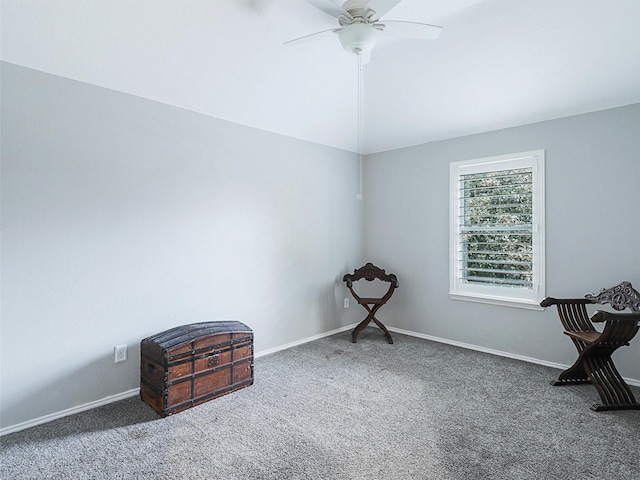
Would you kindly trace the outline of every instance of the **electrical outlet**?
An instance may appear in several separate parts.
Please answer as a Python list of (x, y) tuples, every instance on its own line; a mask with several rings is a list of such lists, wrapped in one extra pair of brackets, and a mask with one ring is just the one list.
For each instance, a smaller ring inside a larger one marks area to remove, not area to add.
[(116, 363), (125, 362), (127, 359), (127, 345), (122, 345), (118, 346), (114, 346), (114, 362)]
[(345, 309), (349, 308), (349, 301), (350, 299), (348, 298), (344, 298), (343, 307)]

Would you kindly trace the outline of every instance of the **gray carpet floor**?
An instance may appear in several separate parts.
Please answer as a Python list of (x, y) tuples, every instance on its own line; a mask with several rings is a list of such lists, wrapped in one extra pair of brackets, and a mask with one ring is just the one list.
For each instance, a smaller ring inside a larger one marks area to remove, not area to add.
[[(593, 386), (551, 387), (548, 382), (559, 374), (558, 370), (396, 334), (394, 345), (388, 345), (378, 329), (367, 328), (352, 345), (348, 331), (255, 360), (255, 385), (164, 419), (135, 397), (6, 436), (1, 439), (1, 478), (8, 479), (413, 479), (453, 480), (476, 479), (597, 480), (640, 479), (640, 411), (593, 412), (588, 408), (599, 399)], [(634, 394), (640, 398), (640, 389), (633, 387)]]

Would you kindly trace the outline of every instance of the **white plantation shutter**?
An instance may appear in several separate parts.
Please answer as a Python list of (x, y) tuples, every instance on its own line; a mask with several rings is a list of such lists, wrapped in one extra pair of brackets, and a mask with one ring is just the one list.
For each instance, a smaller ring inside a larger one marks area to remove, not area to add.
[(450, 293), (454, 298), (471, 299), (494, 303), (536, 305), (543, 296), (544, 264), (543, 226), (544, 210), (543, 191), (544, 151), (538, 151), (451, 164), (451, 212), (452, 220), (451, 243), (451, 286)]
[(459, 218), (460, 228), (458, 236), (459, 260), (459, 276), (467, 283), (482, 283), (533, 288), (532, 272), (533, 254), (532, 235), (532, 168), (480, 173), (460, 176), (459, 200), (460, 208)]

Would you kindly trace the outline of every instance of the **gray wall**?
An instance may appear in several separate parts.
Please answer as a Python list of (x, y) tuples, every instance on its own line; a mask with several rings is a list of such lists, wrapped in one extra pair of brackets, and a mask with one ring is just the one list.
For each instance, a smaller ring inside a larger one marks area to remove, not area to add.
[[(406, 330), (557, 364), (572, 364), (576, 357), (575, 349), (562, 330), (554, 308), (541, 312), (452, 300), (448, 297), (449, 253), (449, 162), (541, 149), (546, 149), (546, 269), (547, 295), (558, 297), (582, 296), (627, 279), (640, 289), (640, 225), (637, 218), (640, 198), (640, 104), (594, 113), (375, 154), (367, 157), (365, 173), (365, 256), (399, 275), (400, 287), (381, 315), (388, 324)], [(630, 346), (617, 351), (614, 358), (622, 375), (640, 383), (640, 337)]]
[[(547, 293), (556, 296), (580, 295), (626, 279), (640, 287), (637, 209), (640, 198), (640, 105), (371, 155), (366, 158), (364, 202), (357, 201), (358, 163), (354, 154), (241, 126), (150, 101), (3, 63), (2, 68), (2, 264), (0, 429), (10, 427), (137, 388), (139, 339), (179, 324), (236, 318), (255, 329), (257, 352), (270, 350), (354, 323), (362, 318), (362, 308), (342, 309), (342, 275), (369, 259), (400, 276), (400, 288), (379, 315), (389, 326), (559, 364), (571, 364), (576, 355), (552, 310), (540, 312), (455, 301), (448, 299), (448, 208), (449, 162), (542, 148), (547, 154)], [(640, 342), (617, 352), (616, 361), (624, 377), (640, 380)], [(113, 346), (129, 344), (129, 362), (113, 364)]]
[[(357, 200), (359, 164), (354, 154), (230, 123), (127, 95), (4, 63), (2, 67), (2, 275), (1, 382), (2, 427), (8, 427), (134, 389), (139, 385), (139, 341), (144, 337), (184, 323), (236, 318), (254, 328), (257, 353), (355, 323), (361, 316), (355, 307), (343, 311), (343, 274), (359, 266), (362, 250), (362, 202)], [(114, 365), (113, 346), (129, 344), (129, 361)]]

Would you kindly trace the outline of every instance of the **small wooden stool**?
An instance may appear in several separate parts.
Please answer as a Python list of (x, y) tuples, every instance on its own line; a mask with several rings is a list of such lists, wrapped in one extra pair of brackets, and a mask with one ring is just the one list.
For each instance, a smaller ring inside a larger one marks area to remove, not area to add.
[[(399, 286), (396, 275), (392, 274), (386, 274), (385, 270), (379, 268), (371, 263), (368, 263), (361, 268), (354, 270), (354, 274), (345, 274), (343, 279), (355, 300), (367, 310), (368, 314), (366, 318), (356, 326), (352, 333), (352, 343), (356, 343), (358, 334), (373, 320), (379, 328), (383, 330), (389, 344), (393, 344), (393, 340), (387, 329), (375, 316), (376, 312), (390, 299), (395, 290)], [(371, 282), (375, 279), (390, 283), (389, 288), (385, 295), (380, 298), (364, 298), (359, 296), (353, 289), (353, 282), (363, 279)]]

